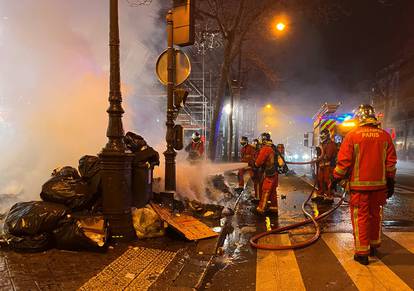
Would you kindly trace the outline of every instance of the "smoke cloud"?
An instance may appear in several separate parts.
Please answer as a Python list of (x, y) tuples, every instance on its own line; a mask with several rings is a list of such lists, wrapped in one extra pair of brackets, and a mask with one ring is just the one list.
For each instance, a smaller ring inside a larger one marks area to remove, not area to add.
[[(71, 165), (76, 167), (81, 156), (87, 154), (97, 154), (106, 143), (105, 135), (107, 123), (109, 60), (108, 38), (109, 30), (109, 1), (95, 0), (30, 0), (12, 1), (0, 0), (0, 53), (2, 57), (0, 71), (0, 194), (17, 194), (19, 200), (38, 199), (41, 186), (48, 178), (52, 170), (58, 166)], [(164, 136), (164, 122), (163, 107), (156, 101), (147, 97), (148, 89), (155, 83), (154, 68), (155, 58), (164, 45), (164, 28), (158, 23), (159, 4), (155, 0), (150, 6), (130, 7), (127, 1), (120, 0), (121, 75), (125, 114), (124, 128), (144, 135), (149, 144), (160, 144)]]

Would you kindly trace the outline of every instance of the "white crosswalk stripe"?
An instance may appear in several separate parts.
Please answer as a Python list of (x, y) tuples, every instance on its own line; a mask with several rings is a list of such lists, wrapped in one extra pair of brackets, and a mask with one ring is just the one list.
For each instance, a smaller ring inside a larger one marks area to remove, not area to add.
[(413, 290), (408, 286), (382, 262), (377, 259), (371, 260), (369, 266), (364, 266), (357, 263), (353, 260), (353, 235), (350, 233), (329, 233), (322, 236), (324, 240), (337, 258), (359, 290)]
[[(256, 290), (260, 291), (264, 290), (268, 291), (277, 290), (298, 290), (296, 291), (306, 290), (304, 285), (294, 252), (293, 250), (283, 251), (278, 251), (258, 250), (257, 254), (256, 277)], [(289, 245), (290, 242), (288, 234), (281, 234), (279, 235), (272, 235), (259, 240), (259, 242), (269, 244), (280, 244)]]
[[(413, 283), (405, 274), (405, 279), (400, 271), (393, 268), (393, 265), (387, 264), (380, 259), (375, 257), (370, 257), (370, 265), (364, 266), (354, 261), (353, 256), (354, 249), (353, 236), (351, 233), (324, 233), (321, 238), (325, 244), (319, 244), (319, 248), (323, 247), (322, 251), (326, 251), (330, 250), (343, 269), (347, 273), (333, 274), (331, 278), (335, 281), (335, 276), (348, 276), (349, 282), (353, 282), (355, 286), (349, 286), (350, 289), (367, 290), (412, 290)], [(299, 266), (304, 261), (300, 258), (307, 255), (303, 251), (300, 257), (296, 258), (295, 251), (291, 250), (287, 251), (277, 251), (257, 250), (256, 278), (256, 291), (266, 290), (303, 290), (315, 288), (312, 281), (304, 280), (303, 275)], [(414, 232), (386, 232), (385, 235), (398, 244), (407, 251), (414, 253)], [(280, 234), (278, 235), (271, 235), (259, 241), (268, 244), (285, 245), (290, 243), (289, 234)], [(414, 260), (412, 264), (404, 265), (405, 270), (409, 272), (414, 269)], [(313, 268), (319, 264), (323, 264), (324, 257), (321, 253), (320, 261), (309, 267)], [(398, 274), (403, 277), (401, 279)]]

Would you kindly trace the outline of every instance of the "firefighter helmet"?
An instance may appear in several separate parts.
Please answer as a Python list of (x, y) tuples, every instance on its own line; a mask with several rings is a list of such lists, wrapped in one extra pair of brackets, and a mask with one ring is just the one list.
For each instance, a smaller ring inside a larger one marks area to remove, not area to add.
[(357, 117), (359, 122), (359, 123), (360, 126), (368, 124), (378, 125), (378, 121), (375, 114), (375, 110), (374, 107), (368, 104), (361, 104), (358, 108), (355, 114), (355, 117)]
[(265, 132), (261, 134), (260, 139), (262, 144), (263, 144), (267, 143), (271, 141), (271, 137), (269, 133), (267, 132)]
[(199, 142), (201, 139), (201, 137), (199, 133), (198, 132), (194, 132), (192, 135), (192, 140), (195, 142)]
[(240, 140), (240, 144), (243, 146), (247, 145), (248, 143), (248, 138), (246, 136), (242, 136)]
[(324, 129), (320, 134), (320, 141), (323, 143), (327, 142), (330, 138), (330, 133), (328, 129)]

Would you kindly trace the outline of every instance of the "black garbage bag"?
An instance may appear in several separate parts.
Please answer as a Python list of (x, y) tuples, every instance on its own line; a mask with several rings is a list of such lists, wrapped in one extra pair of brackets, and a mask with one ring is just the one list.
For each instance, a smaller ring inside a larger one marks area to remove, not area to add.
[(48, 180), (42, 187), (42, 191), (40, 195), (43, 201), (53, 202), (63, 204), (73, 210), (79, 210), (87, 208), (91, 205), (93, 200), (94, 196), (91, 192), (87, 182), (80, 179), (74, 179), (69, 176), (55, 176)]
[(74, 179), (79, 179), (80, 177), (80, 176), (77, 169), (74, 168), (69, 166), (64, 166), (66, 167), (58, 168), (54, 169), (51, 175), (53, 177), (70, 177)]
[(53, 237), (56, 248), (67, 250), (77, 250), (104, 251), (107, 249), (107, 227), (106, 222), (103, 216), (87, 216), (83, 217), (69, 217), (60, 223), (59, 227), (53, 231)]
[(94, 206), (99, 205), (99, 200), (100, 202), (102, 194), (101, 185), (101, 176), (100, 171), (101, 167), (100, 164), (101, 160), (96, 156), (85, 155), (79, 160), (79, 164), (78, 168), (81, 175), (84, 181), (86, 181), (88, 185), (89, 191), (92, 195), (92, 201), (91, 201)]
[(152, 167), (156, 165), (159, 165), (160, 159), (158, 152), (153, 149), (152, 147), (146, 146), (139, 151), (135, 152), (135, 155), (134, 162), (149, 162)]
[(16, 251), (21, 252), (41, 252), (49, 249), (53, 247), (53, 243), (52, 236), (47, 233), (31, 236), (24, 236), (20, 237), (9, 234), (5, 236), (6, 241), (10, 248)]
[(93, 177), (99, 173), (100, 169), (100, 160), (97, 156), (85, 155), (79, 160), (79, 167), (78, 165), (79, 172), (82, 178), (87, 179), (89, 179)]
[(145, 162), (149, 162), (152, 166), (159, 165), (159, 156), (158, 152), (153, 149), (152, 147), (148, 146), (146, 142), (143, 137), (132, 132), (127, 132), (124, 138), (124, 141), (128, 149), (132, 151), (135, 155), (134, 162), (136, 163)]
[(31, 236), (46, 233), (50, 233), (55, 230), (60, 220), (65, 217), (69, 210), (66, 206), (54, 203), (41, 201), (32, 201), (30, 202), (20, 202), (12, 206), (5, 220), (4, 226), (4, 230), (7, 234), (11, 234), (17, 236)]
[(124, 138), (124, 141), (128, 149), (132, 151), (134, 153), (141, 150), (143, 147), (147, 146), (147, 144), (143, 137), (132, 132), (127, 132)]

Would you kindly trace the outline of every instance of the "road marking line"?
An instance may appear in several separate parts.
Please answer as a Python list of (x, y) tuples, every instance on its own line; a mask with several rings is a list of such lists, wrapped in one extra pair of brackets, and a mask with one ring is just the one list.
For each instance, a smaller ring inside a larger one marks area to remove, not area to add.
[[(262, 250), (258, 248), (257, 253), (256, 276), (256, 291), (286, 290), (293, 290), (297, 291), (302, 290), (306, 290), (303, 281), (299, 267), (293, 250), (277, 251)], [(290, 245), (289, 234), (277, 234), (275, 235), (270, 235), (259, 240), (260, 243)]]
[(385, 232), (384, 234), (405, 248), (412, 253), (414, 253), (414, 232)]
[(384, 263), (379, 260), (370, 260), (370, 264), (368, 266), (364, 266), (354, 261), (353, 256), (354, 239), (352, 233), (327, 233), (322, 236), (323, 239), (338, 259), (338, 260), (346, 271), (359, 290), (412, 290), (409, 286), (387, 267)]

